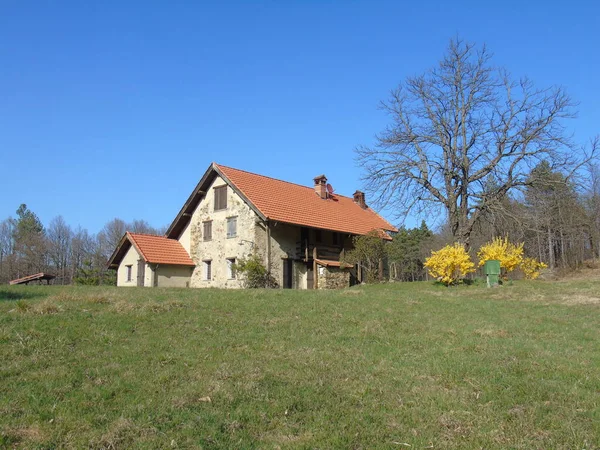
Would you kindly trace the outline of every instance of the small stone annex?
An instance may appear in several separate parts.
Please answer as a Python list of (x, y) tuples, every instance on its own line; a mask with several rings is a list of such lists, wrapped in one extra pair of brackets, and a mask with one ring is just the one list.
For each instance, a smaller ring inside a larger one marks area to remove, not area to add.
[(376, 230), (385, 239), (391, 239), (388, 233), (398, 230), (366, 205), (365, 194), (357, 190), (351, 198), (333, 193), (325, 175), (314, 177), (312, 188), (212, 163), (181, 209), (164, 236), (126, 233), (121, 240), (108, 262), (110, 268), (117, 270), (117, 286), (207, 287), (236, 288), (243, 287), (243, 281), (235, 273), (234, 264), (241, 259), (257, 253), (279, 287), (299, 289), (322, 289), (343, 288), (362, 281), (360, 268), (340, 264), (341, 255), (352, 248), (352, 238)]

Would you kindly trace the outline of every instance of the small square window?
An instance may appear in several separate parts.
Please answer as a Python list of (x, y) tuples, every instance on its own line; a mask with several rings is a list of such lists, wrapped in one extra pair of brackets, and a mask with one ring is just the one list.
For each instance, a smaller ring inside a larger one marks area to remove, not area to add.
[(235, 258), (228, 258), (226, 259), (227, 267), (227, 273), (228, 279), (236, 279), (235, 262)]
[(132, 265), (127, 265), (126, 268), (126, 274), (127, 276), (126, 280), (127, 282), (131, 282), (132, 280)]
[(237, 237), (237, 217), (230, 217), (228, 218), (227, 219), (227, 238)]
[(207, 221), (203, 222), (203, 241), (208, 241), (212, 240), (212, 221)]
[(214, 211), (223, 210), (227, 208), (227, 187), (225, 184), (224, 186), (214, 187)]
[(212, 262), (212, 261), (208, 260), (210, 261), (204, 261), (204, 270), (205, 280), (211, 280), (212, 276), (211, 270)]

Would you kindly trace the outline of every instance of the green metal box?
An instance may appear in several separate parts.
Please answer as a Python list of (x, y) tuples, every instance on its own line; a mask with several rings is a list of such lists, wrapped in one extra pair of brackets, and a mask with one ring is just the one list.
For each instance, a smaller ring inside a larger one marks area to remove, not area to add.
[(499, 283), (499, 279), (501, 272), (500, 260), (489, 260), (484, 263), (484, 270), (486, 275), (488, 287), (497, 286)]

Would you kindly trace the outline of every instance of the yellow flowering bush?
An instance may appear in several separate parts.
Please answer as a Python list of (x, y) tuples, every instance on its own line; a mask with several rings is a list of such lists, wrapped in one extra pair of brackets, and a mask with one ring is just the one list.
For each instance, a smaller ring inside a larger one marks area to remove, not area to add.
[(425, 260), (424, 265), (432, 276), (437, 278), (446, 285), (455, 284), (463, 278), (469, 273), (475, 271), (475, 265), (471, 260), (463, 245), (456, 243), (453, 246), (449, 245), (437, 251), (432, 251), (431, 256)]
[(509, 242), (507, 238), (496, 238), (482, 246), (477, 254), (479, 261), (479, 266), (483, 266), (487, 260), (500, 260), (500, 266), (508, 273), (520, 266), (523, 261), (523, 243), (517, 244), (516, 245)]
[(538, 278), (540, 274), (542, 269), (547, 268), (547, 266), (545, 263), (538, 261), (534, 258), (524, 258), (520, 266), (526, 278), (532, 280)]

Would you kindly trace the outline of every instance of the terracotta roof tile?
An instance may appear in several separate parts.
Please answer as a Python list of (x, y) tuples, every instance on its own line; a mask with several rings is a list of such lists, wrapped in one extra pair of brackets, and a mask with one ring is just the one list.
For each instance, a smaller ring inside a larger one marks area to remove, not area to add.
[(151, 263), (174, 265), (196, 266), (179, 241), (162, 236), (134, 233), (127, 232), (127, 235), (133, 244), (141, 254), (146, 262)]
[(397, 231), (397, 229), (368, 207), (364, 210), (351, 198), (335, 194), (331, 198), (323, 199), (318, 196), (313, 187), (303, 186), (232, 168), (215, 164), (218, 169), (225, 175), (234, 186), (246, 196), (263, 215), (272, 220), (310, 227), (331, 230), (359, 235), (364, 235), (373, 230), (380, 230)]

